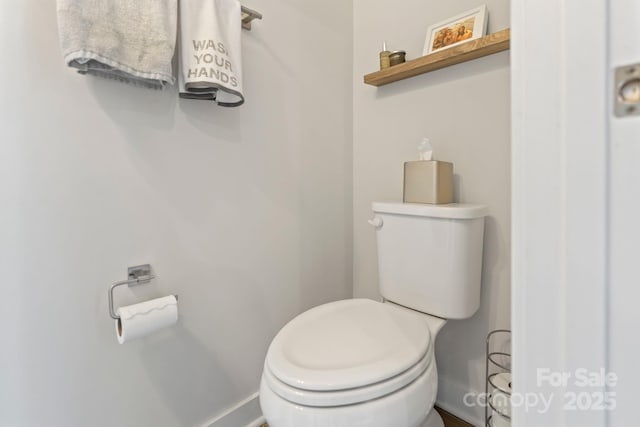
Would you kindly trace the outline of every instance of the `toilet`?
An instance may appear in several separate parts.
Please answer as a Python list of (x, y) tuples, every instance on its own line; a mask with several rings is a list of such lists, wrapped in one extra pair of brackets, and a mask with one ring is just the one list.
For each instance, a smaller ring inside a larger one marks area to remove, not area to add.
[(472, 316), (479, 308), (484, 226), (486, 206), (466, 204), (430, 205), (394, 203), (373, 203), (374, 217), (369, 222), (376, 230), (378, 254), (379, 288), (384, 302), (362, 299), (341, 300), (315, 307), (299, 315), (282, 328), (271, 343), (266, 356), (260, 389), (260, 405), (269, 427), (443, 427), (442, 419), (434, 409), (438, 380), (434, 348), (437, 335), (448, 319), (463, 319)]

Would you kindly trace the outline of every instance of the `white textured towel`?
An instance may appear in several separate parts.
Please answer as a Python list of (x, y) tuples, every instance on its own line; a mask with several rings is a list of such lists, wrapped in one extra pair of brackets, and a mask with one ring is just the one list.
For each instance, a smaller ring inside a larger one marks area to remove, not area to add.
[(175, 47), (177, 20), (177, 0), (57, 0), (59, 35), (65, 61), (69, 66), (77, 69), (79, 73), (95, 75), (149, 88), (160, 89), (175, 82), (172, 71), (172, 59)]
[(239, 0), (182, 0), (180, 4), (180, 60), (179, 91), (182, 98), (213, 100), (222, 106), (238, 106), (243, 104), (241, 48), (241, 6)]

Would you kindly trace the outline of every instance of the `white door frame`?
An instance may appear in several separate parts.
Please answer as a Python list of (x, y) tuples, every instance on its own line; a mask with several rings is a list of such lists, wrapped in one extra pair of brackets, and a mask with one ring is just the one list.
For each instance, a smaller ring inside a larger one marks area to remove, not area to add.
[[(608, 391), (616, 393), (617, 408), (608, 414), (609, 427), (638, 425), (638, 390), (640, 386), (640, 364), (637, 359), (640, 348), (640, 317), (638, 308), (640, 299), (640, 281), (638, 277), (640, 264), (640, 116), (622, 118), (610, 116), (609, 127), (609, 235), (608, 314), (607, 355), (608, 369), (617, 375), (619, 380), (615, 387), (610, 387)], [(640, 64), (640, 3), (636, 0), (609, 0), (609, 75), (613, 76), (616, 67)], [(613, 103), (614, 96), (608, 100)]]
[[(596, 373), (607, 364), (608, 190), (608, 152), (609, 100), (607, 31), (608, 2), (604, 0), (512, 0), (512, 115), (513, 137), (512, 162), (512, 287), (513, 375), (514, 396), (528, 396), (530, 406), (514, 406), (512, 426), (607, 426), (607, 414), (603, 411), (566, 410), (572, 395), (586, 391), (574, 381), (577, 368)], [(572, 375), (563, 386), (538, 376), (546, 373), (568, 373)], [(590, 387), (588, 393), (606, 393), (606, 387)], [(533, 397), (551, 399), (549, 406)]]

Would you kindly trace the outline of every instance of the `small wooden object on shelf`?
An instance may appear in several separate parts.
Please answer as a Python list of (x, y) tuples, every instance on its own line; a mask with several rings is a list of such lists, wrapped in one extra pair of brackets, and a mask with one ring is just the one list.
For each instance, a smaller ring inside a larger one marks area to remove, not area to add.
[(364, 76), (364, 83), (375, 86), (380, 86), (419, 75), (425, 73), (500, 52), (509, 49), (510, 45), (510, 29), (506, 29), (487, 36), (424, 56), (384, 70), (368, 74)]

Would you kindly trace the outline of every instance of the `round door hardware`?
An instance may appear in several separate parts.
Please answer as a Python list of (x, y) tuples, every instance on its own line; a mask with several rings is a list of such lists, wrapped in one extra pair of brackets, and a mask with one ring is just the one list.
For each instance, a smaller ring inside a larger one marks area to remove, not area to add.
[(619, 91), (619, 95), (622, 102), (629, 103), (640, 103), (640, 78), (635, 78), (626, 81), (622, 84)]

